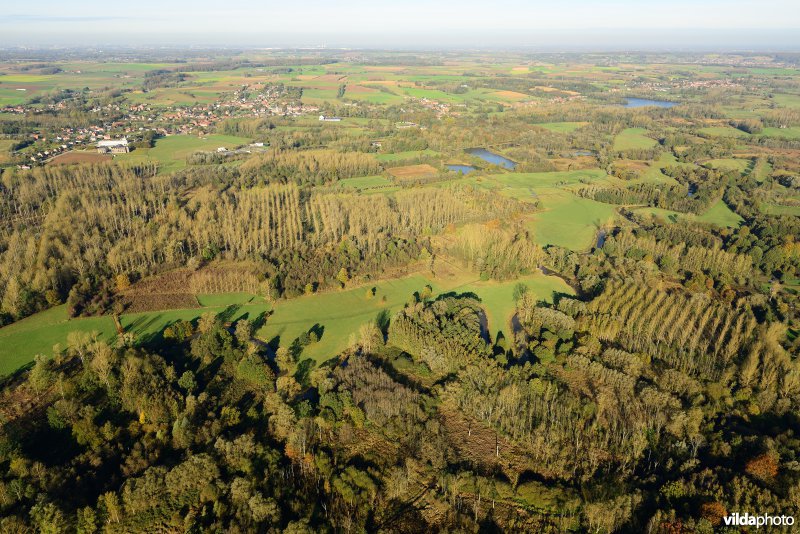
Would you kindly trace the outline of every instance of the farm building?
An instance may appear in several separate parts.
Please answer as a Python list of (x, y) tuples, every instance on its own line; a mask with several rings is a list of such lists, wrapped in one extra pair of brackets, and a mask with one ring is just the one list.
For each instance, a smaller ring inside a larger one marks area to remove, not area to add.
[(320, 115), (319, 118), (320, 121), (329, 122), (340, 122), (342, 119), (339, 117), (327, 117), (323, 115)]
[(128, 141), (125, 137), (121, 139), (111, 140), (102, 140), (97, 143), (97, 149), (98, 153), (107, 154), (127, 153), (130, 151)]

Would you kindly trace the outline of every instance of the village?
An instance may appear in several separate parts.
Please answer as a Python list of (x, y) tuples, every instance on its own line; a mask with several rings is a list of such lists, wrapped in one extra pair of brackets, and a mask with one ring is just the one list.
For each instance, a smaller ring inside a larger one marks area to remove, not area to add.
[[(267, 84), (261, 88), (246, 85), (235, 91), (222, 94), (219, 99), (210, 104), (186, 105), (152, 105), (141, 103), (122, 104), (114, 103), (91, 107), (88, 112), (99, 117), (114, 117), (99, 124), (76, 127), (63, 127), (47, 131), (41, 130), (30, 133), (27, 139), (19, 143), (14, 155), (18, 168), (25, 169), (46, 163), (57, 156), (73, 150), (84, 150), (97, 148), (99, 153), (112, 154), (131, 151), (135, 142), (146, 138), (163, 137), (174, 135), (203, 135), (212, 131), (220, 121), (237, 118), (289, 117), (314, 116), (320, 110), (317, 106), (301, 104), (299, 93), (288, 91), (282, 84), (276, 85)], [(39, 103), (12, 105), (0, 109), (0, 113), (21, 115), (63, 112), (69, 108), (69, 99), (43, 105)], [(124, 150), (118, 141), (124, 138)]]

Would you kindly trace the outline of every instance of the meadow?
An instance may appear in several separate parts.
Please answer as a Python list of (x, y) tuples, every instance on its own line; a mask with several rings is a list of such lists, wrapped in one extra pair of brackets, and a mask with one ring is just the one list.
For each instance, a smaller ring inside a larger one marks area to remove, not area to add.
[[(306, 346), (302, 356), (320, 363), (334, 356), (346, 348), (351, 341), (350, 337), (361, 325), (377, 319), (379, 313), (393, 314), (428, 285), (432, 287), (434, 296), (444, 292), (473, 293), (480, 298), (486, 311), (489, 327), (494, 336), (498, 330), (508, 334), (509, 322), (514, 310), (513, 292), (516, 285), (523, 282), (540, 300), (550, 302), (554, 293), (573, 293), (572, 289), (558, 277), (537, 274), (506, 282), (480, 281), (475, 274), (460, 272), (454, 279), (443, 279), (417, 274), (336, 291), (330, 291), (278, 301), (272, 306), (262, 298), (248, 293), (197, 294), (199, 308), (162, 310), (120, 315), (120, 321), (125, 331), (133, 334), (137, 343), (158, 342), (164, 329), (178, 320), (195, 321), (205, 313), (220, 314), (226, 322), (241, 319), (257, 320), (265, 317), (265, 322), (255, 335), (263, 341), (288, 346), (312, 327), (322, 333), (318, 342)], [(55, 345), (66, 346), (69, 333), (75, 331), (96, 333), (97, 339), (114, 342), (117, 334), (112, 316), (68, 318), (65, 304), (39, 313), (0, 329), (0, 376), (11, 373), (32, 361), (36, 354), (51, 355)]]
[(676, 221), (681, 219), (684, 220), (714, 224), (723, 228), (737, 228), (744, 221), (741, 217), (730, 209), (730, 208), (721, 198), (700, 216), (660, 208), (650, 207), (640, 207), (632, 210), (639, 214), (646, 214), (657, 217), (667, 223)]
[(157, 139), (153, 148), (137, 149), (129, 153), (116, 155), (115, 159), (132, 163), (151, 162), (157, 163), (159, 167), (159, 173), (164, 174), (176, 171), (186, 167), (186, 157), (195, 152), (214, 152), (221, 147), (232, 149), (250, 143), (251, 139), (233, 136), (217, 134), (211, 134), (201, 137), (190, 135), (176, 135)]
[(621, 132), (615, 137), (613, 146), (615, 151), (622, 151), (634, 149), (645, 149), (650, 148), (656, 144), (655, 140), (646, 136), (647, 130), (640, 128), (627, 128)]
[[(60, 305), (34, 315), (0, 329), (0, 375), (8, 374), (29, 363), (39, 353), (49, 357), (55, 345), (66, 346), (68, 334), (74, 331), (97, 333), (97, 339), (113, 342), (117, 336), (116, 328), (112, 317), (107, 315), (96, 317), (68, 318), (66, 305)], [(133, 333), (139, 343), (155, 340), (166, 327), (178, 320), (195, 321), (204, 313), (224, 314), (228, 321), (243, 318), (254, 319), (272, 308), (263, 299), (250, 295), (235, 293), (231, 294), (197, 295), (202, 307), (189, 309), (177, 309), (121, 315), (120, 321), (125, 331)]]

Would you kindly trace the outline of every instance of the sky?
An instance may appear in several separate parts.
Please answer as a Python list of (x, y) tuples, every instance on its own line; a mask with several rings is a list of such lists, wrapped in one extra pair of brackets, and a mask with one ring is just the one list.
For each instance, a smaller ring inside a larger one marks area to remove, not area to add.
[(240, 1), (182, 0), (87, 1), (75, 0), (3, 0), (7, 7), (0, 7), (0, 46), (100, 45), (273, 46), (308, 46), (394, 48), (467, 47), (493, 47), (682, 49), (686, 47), (740, 49), (800, 49), (800, 0), (610, 0), (364, 0)]

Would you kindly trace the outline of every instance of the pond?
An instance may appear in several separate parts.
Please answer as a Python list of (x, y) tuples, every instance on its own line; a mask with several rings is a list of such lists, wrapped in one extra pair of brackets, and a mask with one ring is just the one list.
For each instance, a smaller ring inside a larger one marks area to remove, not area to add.
[(605, 229), (601, 229), (598, 233), (596, 243), (596, 248), (601, 248), (603, 247), (606, 240), (607, 234), (606, 230)]
[(649, 107), (671, 108), (679, 104), (676, 102), (657, 100), (634, 98), (627, 98), (624, 107), (628, 108)]
[(513, 161), (500, 155), (494, 153), (482, 148), (473, 148), (467, 150), (467, 153), (478, 157), (489, 163), (502, 166), (507, 169), (514, 169), (517, 164)]
[(463, 174), (465, 175), (478, 169), (473, 166), (469, 165), (455, 164), (447, 164), (446, 167), (448, 170)]
[(693, 183), (688, 184), (688, 189), (687, 194), (689, 198), (694, 197), (698, 189), (697, 185)]

